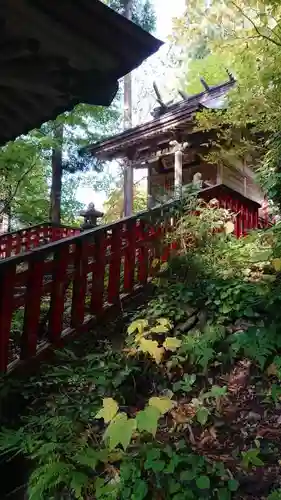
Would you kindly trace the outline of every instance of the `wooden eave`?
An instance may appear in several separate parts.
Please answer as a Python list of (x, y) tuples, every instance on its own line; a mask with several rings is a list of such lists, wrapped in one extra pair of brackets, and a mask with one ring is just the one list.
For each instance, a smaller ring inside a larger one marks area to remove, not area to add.
[(162, 43), (136, 25), (115, 12), (98, 0), (0, 0), (0, 60), (1, 64), (0, 83), (0, 145), (23, 134), (62, 113), (70, 110), (80, 102), (96, 105), (109, 105), (117, 92), (119, 79), (139, 65), (149, 56), (158, 50)]
[(163, 115), (137, 127), (132, 128), (98, 143), (88, 146), (85, 150), (90, 154), (103, 160), (110, 160), (125, 157), (131, 154), (134, 161), (145, 161), (146, 150), (151, 155), (160, 149), (165, 148), (171, 139), (178, 138), (184, 141), (188, 135), (193, 133), (194, 123), (194, 115), (211, 104), (211, 102), (227, 94), (235, 84), (234, 80), (227, 82), (213, 87), (206, 91), (179, 102), (169, 107), (168, 111)]

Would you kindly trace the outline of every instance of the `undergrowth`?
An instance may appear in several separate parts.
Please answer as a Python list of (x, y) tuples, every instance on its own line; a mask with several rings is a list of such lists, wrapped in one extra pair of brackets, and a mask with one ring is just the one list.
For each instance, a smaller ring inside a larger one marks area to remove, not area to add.
[(279, 225), (270, 230), (251, 234), (237, 241), (231, 234), (233, 214), (202, 204), (196, 207), (196, 216), (180, 216), (173, 237), (178, 240), (180, 250), (155, 278), (156, 295), (128, 326), (124, 350), (115, 352), (109, 343), (101, 341), (94, 354), (77, 355), (69, 349), (58, 353), (56, 363), (43, 369), (40, 376), (25, 382), (2, 380), (2, 399), (10, 386), (27, 400), (27, 405), (20, 418), (4, 420), (0, 436), (0, 451), (3, 459), (21, 454), (32, 463), (28, 486), (29, 499), (163, 500), (216, 499), (220, 500), (262, 498), (272, 500), (281, 498), (280, 464), (281, 434), (279, 430), (281, 419), (281, 337), (279, 333), (281, 325), (281, 229)]

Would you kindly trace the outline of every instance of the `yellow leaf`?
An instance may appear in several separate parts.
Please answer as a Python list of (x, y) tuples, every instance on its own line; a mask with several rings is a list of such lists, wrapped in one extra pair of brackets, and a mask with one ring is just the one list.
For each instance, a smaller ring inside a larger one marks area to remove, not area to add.
[(275, 364), (273, 363), (269, 365), (266, 371), (267, 371), (267, 375), (270, 376), (272, 375), (275, 376), (278, 374), (278, 370)]
[(158, 324), (168, 328), (170, 328), (168, 329), (172, 328), (172, 325), (170, 321), (166, 318), (158, 318), (157, 321)]
[(151, 328), (150, 332), (152, 333), (161, 334), (169, 332), (169, 328), (165, 327), (167, 326), (160, 325), (158, 325), (156, 326), (152, 328)]
[(95, 418), (98, 419), (103, 418), (105, 423), (107, 423), (111, 422), (116, 415), (118, 411), (119, 407), (117, 403), (114, 399), (110, 398), (104, 398), (103, 401), (103, 408), (96, 414)]
[(272, 260), (272, 264), (276, 272), (280, 272), (281, 270), (281, 258), (276, 258)]
[(162, 415), (163, 415), (169, 411), (174, 407), (174, 403), (170, 398), (166, 397), (153, 397), (149, 399), (149, 406), (151, 406), (158, 409)]
[(163, 262), (165, 263), (161, 264), (160, 269), (161, 272), (165, 272), (168, 268), (168, 264), (167, 262)]
[(159, 347), (158, 342), (142, 338), (140, 342), (140, 345), (139, 350), (145, 353), (147, 353), (151, 355), (155, 360), (158, 365), (161, 361), (164, 353), (164, 349)]
[(159, 262), (159, 259), (154, 259), (152, 262), (152, 268), (156, 268), (159, 264), (160, 260)]
[(145, 328), (147, 328), (148, 324), (148, 322), (147, 320), (139, 319), (140, 320), (133, 321), (129, 327), (128, 326), (127, 333), (130, 335), (137, 331), (141, 334), (143, 333)]
[(229, 221), (224, 225), (224, 229), (226, 234), (230, 234), (234, 232), (235, 227), (233, 223), (234, 222)]
[(164, 343), (163, 342), (163, 346), (166, 350), (174, 352), (175, 351), (181, 346), (182, 342), (181, 340), (173, 337), (167, 337)]

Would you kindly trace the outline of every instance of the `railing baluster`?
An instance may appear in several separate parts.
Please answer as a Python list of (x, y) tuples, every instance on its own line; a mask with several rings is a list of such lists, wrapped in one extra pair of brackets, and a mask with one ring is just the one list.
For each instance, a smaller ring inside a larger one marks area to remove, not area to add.
[(138, 279), (139, 283), (143, 285), (146, 284), (148, 276), (148, 260), (147, 235), (145, 228), (146, 226), (144, 221), (142, 220), (141, 219), (140, 224), (138, 229), (139, 239), (139, 249), (138, 254), (139, 258)]
[(79, 328), (83, 324), (84, 320), (85, 312), (85, 302), (87, 286), (87, 276), (88, 260), (88, 256), (87, 252), (88, 242), (84, 240), (78, 240), (76, 244), (75, 252), (74, 257), (74, 272), (73, 291), (71, 311), (71, 327), (75, 328)]
[(63, 319), (65, 295), (68, 281), (67, 278), (67, 271), (70, 259), (69, 246), (65, 245), (54, 253), (54, 262), (53, 279), (51, 295), (50, 312), (48, 331), (48, 337), (51, 343), (58, 345), (63, 327)]
[(121, 258), (121, 246), (122, 242), (121, 240), (122, 226), (123, 225), (119, 224), (112, 229), (110, 256), (109, 276), (108, 291), (108, 303), (114, 304), (119, 301), (120, 289), (120, 280)]
[(126, 223), (126, 229), (127, 247), (125, 253), (124, 276), (124, 289), (125, 293), (131, 293), (133, 289), (134, 285), (135, 272), (136, 262), (136, 220), (134, 219)]
[(7, 265), (0, 273), (0, 374), (6, 371), (8, 363), (9, 343), (13, 309), (14, 286), (16, 274), (16, 265)]
[(102, 313), (103, 308), (104, 304), (104, 286), (105, 270), (106, 262), (107, 240), (105, 231), (101, 230), (95, 234), (94, 253), (94, 261), (95, 259), (94, 267), (92, 275), (92, 282), (91, 297), (90, 312), (93, 314), (98, 314)]
[(37, 348), (37, 338), (40, 319), (40, 307), (42, 295), (44, 264), (43, 257), (42, 260), (31, 260), (29, 264), (28, 275), (26, 286), (26, 295), (25, 304), (24, 323), (23, 332), (21, 340), (21, 359), (26, 359), (35, 355)]

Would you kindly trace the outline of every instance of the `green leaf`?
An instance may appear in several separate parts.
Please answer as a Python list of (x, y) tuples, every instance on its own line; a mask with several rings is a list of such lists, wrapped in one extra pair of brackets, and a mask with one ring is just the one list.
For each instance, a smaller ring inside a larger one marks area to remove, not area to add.
[(270, 249), (266, 250), (264, 250), (256, 253), (251, 257), (251, 261), (252, 263), (256, 263), (261, 262), (268, 261), (272, 253), (272, 250)]
[(112, 450), (117, 447), (118, 444), (121, 444), (124, 450), (126, 450), (131, 440), (133, 433), (136, 428), (136, 419), (129, 419), (125, 413), (119, 413), (110, 423), (104, 434), (103, 439), (107, 441), (108, 440), (109, 445), (109, 449)]
[(239, 487), (239, 483), (238, 481), (234, 479), (230, 479), (229, 481), (228, 479), (228, 489), (232, 492), (233, 492), (237, 491)]
[(133, 496), (130, 497), (130, 500), (133, 498), (136, 500), (143, 500), (147, 497), (148, 491), (148, 487), (146, 481), (145, 481), (142, 479), (138, 479), (134, 487), (134, 492)]
[(118, 411), (119, 407), (117, 403), (114, 399), (110, 398), (104, 398), (103, 401), (103, 408), (96, 414), (95, 419), (99, 419), (103, 418), (105, 423), (108, 423), (114, 418)]
[(209, 414), (209, 410), (205, 407), (202, 407), (197, 410), (196, 415), (197, 420), (201, 425), (205, 425), (208, 419)]
[(226, 488), (220, 488), (218, 491), (218, 500), (231, 500), (231, 495), (230, 491)]
[(250, 449), (245, 452), (242, 452), (242, 465), (247, 468), (249, 467), (249, 465), (259, 466), (263, 466), (265, 464), (264, 463), (258, 456), (260, 452), (261, 451), (257, 448), (258, 449)]
[(182, 342), (181, 340), (174, 337), (167, 337), (164, 343), (163, 342), (163, 347), (167, 350), (174, 352), (175, 351), (181, 346)]
[(169, 411), (174, 407), (174, 403), (170, 398), (164, 397), (153, 397), (149, 399), (149, 406), (156, 408), (160, 411), (161, 415), (163, 415)]
[(89, 477), (85, 474), (77, 471), (73, 471), (72, 479), (70, 485), (71, 490), (75, 493), (75, 498), (79, 500), (83, 500), (84, 496), (83, 493), (87, 486), (89, 482)]
[(202, 490), (206, 490), (210, 488), (210, 480), (208, 476), (203, 475), (196, 478), (196, 484), (198, 488)]
[(73, 459), (74, 460), (79, 464), (89, 467), (93, 470), (95, 469), (99, 461), (98, 452), (93, 449), (89, 447), (85, 449), (80, 453), (74, 456)]
[(148, 406), (143, 410), (139, 412), (138, 413), (136, 417), (137, 425), (137, 427), (140, 432), (145, 431), (155, 436), (157, 429), (159, 418), (161, 417), (161, 413), (157, 408), (150, 406)]
[(187, 471), (182, 471), (180, 475), (180, 480), (183, 481), (191, 481), (195, 478), (196, 472), (191, 470), (185, 470)]

